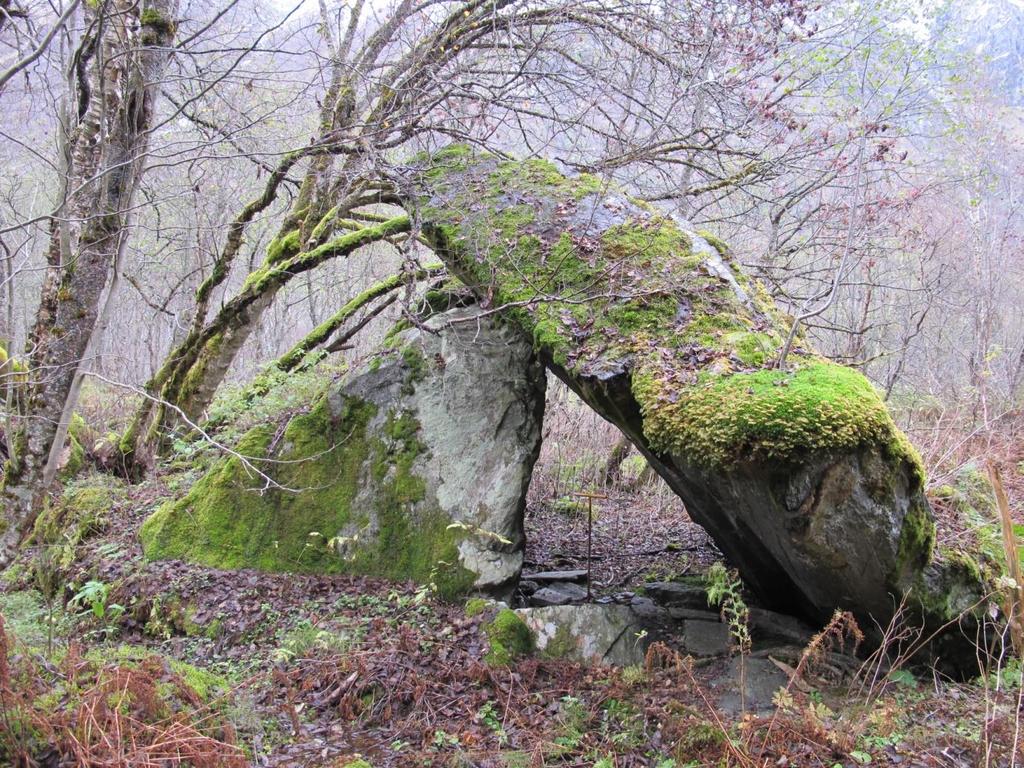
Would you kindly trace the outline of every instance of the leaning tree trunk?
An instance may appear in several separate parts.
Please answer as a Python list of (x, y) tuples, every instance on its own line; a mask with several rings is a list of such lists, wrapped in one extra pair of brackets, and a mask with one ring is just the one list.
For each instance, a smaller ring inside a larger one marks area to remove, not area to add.
[[(323, 195), (317, 194), (329, 175), (339, 146), (338, 133), (352, 119), (351, 87), (342, 87), (344, 70), (339, 59), (332, 68), (331, 83), (322, 102), (318, 135), (308, 148), (286, 154), (269, 178), (261, 194), (245, 206), (229, 227), (225, 244), (210, 273), (196, 291), (194, 309), (187, 336), (175, 346), (145, 388), (145, 395), (119, 444), (120, 463), (126, 477), (141, 477), (153, 452), (169, 442), (166, 437), (180, 423), (198, 420), (264, 310), (271, 304), (278, 289), (290, 276), (264, 283), (266, 291), (253, 296), (252, 284), (261, 274), (294, 260), (305, 247), (315, 246), (328, 227), (321, 226)], [(298, 161), (310, 158), (299, 193), (274, 240), (268, 248), (264, 264), (248, 278), (240, 294), (207, 323), (209, 306), (214, 291), (226, 281), (244, 241), (245, 230), (257, 214), (267, 208), (276, 198), (280, 185)]]
[(95, 332), (104, 291), (126, 231), (126, 216), (142, 173), (157, 91), (166, 64), (175, 27), (176, 0), (151, 0), (144, 9), (134, 0), (114, 0), (96, 5), (86, 4), (86, 34), (76, 54), (76, 92), (68, 95), (76, 109), (65, 129), (67, 168), (61, 183), (66, 190), (63, 203), (52, 217), (47, 270), (30, 346), (30, 377), (26, 387), (25, 417), (18, 428), (17, 454), (9, 464), (3, 488), (4, 516), (0, 541), (0, 568), (11, 561), (47, 494), (53, 445), (64, 440), (68, 425), (61, 415), (71, 411), (76, 390), (74, 383)]

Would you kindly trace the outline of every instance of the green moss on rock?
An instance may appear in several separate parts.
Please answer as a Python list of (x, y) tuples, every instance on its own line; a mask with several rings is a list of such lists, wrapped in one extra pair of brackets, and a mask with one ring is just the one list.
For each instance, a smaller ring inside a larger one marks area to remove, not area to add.
[(475, 617), (485, 612), (492, 603), (486, 599), (478, 597), (468, 599), (464, 606), (464, 610), (467, 617)]
[(534, 648), (534, 637), (528, 626), (513, 610), (505, 608), (501, 610), (485, 628), (489, 648), (484, 661), (493, 666), (506, 666), (515, 659), (532, 653)]
[(825, 362), (806, 362), (793, 372), (770, 370), (711, 377), (681, 390), (670, 388), (665, 380), (651, 374), (634, 376), (633, 390), (643, 410), (645, 433), (655, 450), (681, 452), (702, 464), (718, 466), (749, 456), (785, 461), (798, 459), (814, 451), (852, 450), (867, 444), (881, 445), (892, 459), (908, 462), (917, 481), (923, 485), (924, 474), (920, 457), (895, 425), (882, 400), (867, 379), (852, 369)]
[[(249, 465), (236, 455), (221, 461), (182, 499), (166, 503), (143, 524), (141, 535), (145, 553), (149, 559), (181, 558), (220, 568), (252, 568), (268, 571), (359, 573), (434, 583), (443, 596), (452, 597), (467, 592), (475, 577), (458, 563), (459, 531), (448, 530), (449, 520), (437, 510), (422, 508), (424, 481), (415, 474), (415, 460), (423, 448), (418, 439), (418, 424), (410, 413), (387, 413), (383, 434), (369, 434), (366, 427), (377, 414), (376, 405), (356, 397), (344, 397), (336, 416), (327, 397), (322, 397), (309, 412), (292, 418), (282, 432), (276, 425), (258, 426), (246, 434), (235, 451), (249, 458)], [(372, 493), (359, 494), (372, 479)], [(272, 478), (272, 483), (253, 470), (253, 466)]]
[(543, 657), (549, 659), (571, 659), (579, 650), (579, 644), (568, 625), (562, 624), (557, 627), (553, 637), (549, 639), (542, 652)]
[(772, 370), (791, 323), (759, 285), (747, 278), (724, 244), (712, 238), (696, 247), (697, 233), (686, 231), (676, 220), (589, 177), (566, 177), (543, 161), (512, 162), (452, 147), (432, 157), (420, 159), (424, 230), (448, 266), (471, 288), (505, 310), (531, 336), (540, 353), (575, 379), (606, 378), (609, 371), (628, 370), (634, 396), (642, 411), (644, 432), (655, 451), (677, 451), (697, 464), (716, 469), (752, 454), (774, 461), (799, 461), (812, 451), (842, 451), (874, 443), (907, 465), (918, 484), (924, 483), (921, 460), (894, 423), (881, 399), (860, 372), (825, 362), (803, 349), (800, 337), (790, 357), (793, 373)]

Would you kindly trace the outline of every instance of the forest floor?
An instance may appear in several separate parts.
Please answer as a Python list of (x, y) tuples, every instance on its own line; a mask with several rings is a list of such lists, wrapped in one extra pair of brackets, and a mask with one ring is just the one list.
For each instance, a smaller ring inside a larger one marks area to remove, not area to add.
[[(486, 664), (488, 612), (469, 616), (464, 606), (441, 603), (420, 587), (363, 578), (220, 571), (175, 561), (146, 563), (136, 537), (141, 521), (170, 491), (160, 478), (129, 488), (96, 531), (77, 545), (64, 575), (68, 585), (48, 603), (30, 554), (6, 575), (0, 599), (0, 728), (6, 739), (42, 765), (472, 766), (502, 768), (533, 766), (815, 766), (1009, 766), (1024, 758), (1019, 724), (1024, 707), (1019, 662), (997, 675), (960, 683), (923, 669), (837, 676), (836, 668), (808, 660), (766, 711), (745, 712), (720, 706), (715, 686), (735, 659), (688, 660), (665, 646), (654, 645), (643, 665), (620, 669), (522, 657), (506, 667)], [(592, 538), (594, 588), (599, 595), (633, 589), (646, 582), (702, 573), (721, 556), (678, 504), (647, 488), (596, 501)], [(534, 502), (528, 514), (528, 570), (586, 566), (587, 514)], [(1005, 475), (1018, 515), (1024, 487), (1015, 456), (1008, 457)], [(842, 629), (834, 626), (819, 644), (837, 651)]]

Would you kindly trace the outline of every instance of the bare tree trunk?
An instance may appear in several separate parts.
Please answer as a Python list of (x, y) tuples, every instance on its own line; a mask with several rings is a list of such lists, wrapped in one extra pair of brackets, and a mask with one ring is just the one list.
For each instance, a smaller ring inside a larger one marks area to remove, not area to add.
[(26, 411), (16, 442), (18, 459), (10, 465), (3, 488), (4, 523), (0, 541), (0, 568), (10, 563), (25, 532), (29, 529), (48, 491), (47, 468), (55, 441), (64, 439), (63, 415), (74, 409), (75, 381), (96, 331), (101, 300), (125, 233), (126, 217), (143, 168), (158, 86), (166, 64), (175, 27), (176, 0), (151, 0), (144, 10), (133, 0), (108, 0), (97, 5), (87, 4), (87, 31), (75, 55), (74, 67), (78, 86), (72, 100), (77, 106), (73, 124), (68, 126), (67, 196), (52, 220), (47, 272), (30, 345), (30, 380), (26, 388)]

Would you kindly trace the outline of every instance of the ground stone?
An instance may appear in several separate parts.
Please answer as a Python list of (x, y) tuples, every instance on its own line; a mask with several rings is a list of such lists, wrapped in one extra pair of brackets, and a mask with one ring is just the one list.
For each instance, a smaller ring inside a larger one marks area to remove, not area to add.
[(586, 604), (525, 608), (516, 611), (533, 632), (536, 650), (541, 657), (566, 659), (588, 664), (608, 664), (616, 666), (642, 665), (651, 638), (643, 622), (629, 606)]
[(665, 609), (672, 619), (681, 620), (720, 621), (719, 614), (709, 611), (678, 607), (673, 606)]
[(749, 624), (755, 641), (762, 640), (779, 640), (799, 646), (804, 646), (814, 634), (815, 630), (804, 622), (794, 617), (756, 607), (749, 607)]
[(534, 606), (556, 606), (568, 604), (585, 600), (587, 596), (587, 589), (577, 584), (555, 582), (543, 587), (532, 594), (529, 599), (530, 604)]
[(731, 648), (731, 639), (728, 626), (718, 621), (691, 620), (684, 621), (681, 642), (687, 653), (700, 657), (719, 656), (728, 654)]
[(708, 606), (706, 587), (699, 585), (673, 581), (671, 582), (652, 582), (644, 584), (644, 592), (657, 603), (664, 606), (706, 610)]
[[(727, 675), (716, 687), (719, 694), (719, 705), (725, 712), (738, 713), (745, 709), (748, 713), (765, 714), (774, 710), (773, 698), (778, 690), (787, 686), (789, 682), (789, 677), (768, 659), (734, 657), (730, 662)], [(745, 698), (740, 696), (740, 678), (745, 678)]]

